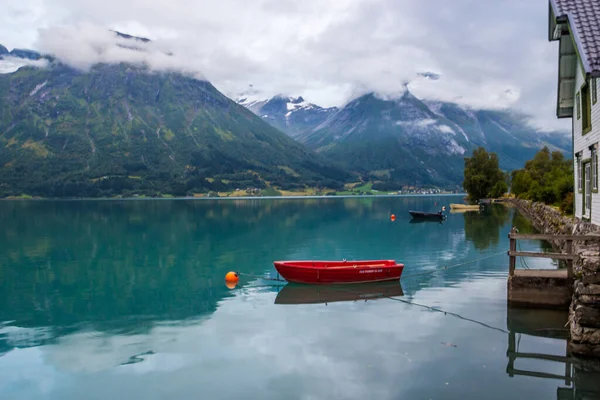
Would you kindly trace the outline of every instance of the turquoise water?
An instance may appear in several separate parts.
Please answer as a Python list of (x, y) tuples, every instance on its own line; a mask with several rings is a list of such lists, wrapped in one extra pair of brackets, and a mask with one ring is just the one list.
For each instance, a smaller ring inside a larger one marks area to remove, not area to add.
[[(212, 200), (0, 201), (0, 399), (190, 399), (376, 399), (556, 398), (557, 388), (571, 388), (570, 382), (518, 375), (507, 370), (509, 342), (516, 338), (521, 352), (565, 355), (566, 341), (556, 337), (567, 318), (561, 313), (535, 312), (534, 317), (551, 328), (552, 335), (532, 334), (527, 310), (506, 310), (507, 234), (514, 224), (524, 233), (533, 229), (512, 209), (496, 205), (480, 213), (449, 213), (445, 222), (411, 223), (409, 209), (436, 211), (443, 205), (461, 201), (462, 196), (419, 196), (298, 199)], [(401, 283), (338, 290), (306, 288), (254, 277), (277, 277), (272, 261), (290, 259), (337, 259), (390, 258), (406, 264)], [(565, 363), (518, 358), (513, 368), (565, 376)], [(223, 276), (232, 269), (247, 274), (234, 289), (226, 287)], [(526, 266), (536, 268), (557, 268), (550, 260), (529, 259)], [(522, 242), (522, 250), (542, 250), (541, 242)]]

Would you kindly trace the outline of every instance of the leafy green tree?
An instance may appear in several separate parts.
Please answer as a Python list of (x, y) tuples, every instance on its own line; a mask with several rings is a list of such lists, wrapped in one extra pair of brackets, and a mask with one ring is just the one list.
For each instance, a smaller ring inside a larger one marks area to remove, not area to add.
[(467, 192), (469, 200), (474, 203), (482, 198), (489, 197), (498, 197), (507, 192), (508, 186), (505, 179), (505, 175), (499, 167), (499, 160), (496, 153), (488, 153), (482, 146), (473, 151), (472, 157), (465, 157), (465, 163), (463, 187)]
[(565, 159), (562, 153), (556, 151), (552, 153), (546, 146), (535, 155), (533, 159), (526, 162), (524, 169), (512, 171), (512, 184), (511, 191), (516, 197), (560, 206), (561, 210), (568, 214), (572, 214), (573, 204), (573, 188), (574, 188), (572, 160)]

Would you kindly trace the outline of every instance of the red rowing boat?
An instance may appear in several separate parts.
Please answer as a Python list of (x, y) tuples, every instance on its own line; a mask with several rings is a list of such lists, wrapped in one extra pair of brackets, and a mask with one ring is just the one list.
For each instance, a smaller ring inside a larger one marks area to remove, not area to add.
[(404, 265), (396, 263), (394, 260), (377, 260), (347, 261), (275, 261), (274, 266), (281, 276), (289, 282), (299, 283), (320, 284), (340, 284), (374, 282), (398, 280), (403, 272)]

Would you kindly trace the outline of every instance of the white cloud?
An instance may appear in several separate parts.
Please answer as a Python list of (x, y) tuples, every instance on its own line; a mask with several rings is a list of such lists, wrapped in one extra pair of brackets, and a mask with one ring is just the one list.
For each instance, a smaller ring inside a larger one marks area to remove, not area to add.
[(47, 60), (43, 59), (39, 60), (34, 60), (24, 59), (10, 56), (6, 56), (0, 60), (0, 74), (5, 73), (10, 73), (14, 72), (20, 68), (27, 65), (43, 68), (48, 64)]
[[(86, 58), (110, 60), (122, 59), (148, 62), (154, 69), (185, 68), (189, 71), (200, 72), (231, 98), (252, 83), (266, 97), (280, 93), (301, 95), (311, 102), (325, 106), (339, 105), (361, 93), (376, 91), (384, 95), (393, 95), (402, 91), (405, 82), (412, 81), (410, 87), (419, 97), (455, 101), (475, 107), (512, 108), (534, 115), (534, 125), (543, 128), (569, 128), (569, 122), (555, 118), (557, 53), (556, 44), (547, 42), (547, 0), (508, 0), (504, 2), (457, 0), (450, 3), (442, 0), (419, 2), (408, 0), (339, 0), (335, 1), (237, 0), (172, 0), (167, 4), (162, 0), (22, 0), (0, 15), (0, 43), (13, 47), (32, 47), (57, 53), (83, 68), (89, 63)], [(115, 29), (154, 39), (152, 56), (133, 55), (108, 43), (104, 29)], [(434, 81), (417, 75), (426, 71), (440, 73), (440, 79)], [(164, 49), (171, 49), (175, 55), (171, 58), (161, 55)], [(70, 47), (57, 41), (62, 38)]]

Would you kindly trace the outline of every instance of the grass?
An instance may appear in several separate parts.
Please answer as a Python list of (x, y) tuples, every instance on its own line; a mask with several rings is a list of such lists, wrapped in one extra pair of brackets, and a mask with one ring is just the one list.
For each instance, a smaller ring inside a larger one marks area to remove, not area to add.
[(25, 148), (33, 151), (36, 156), (42, 157), (44, 158), (48, 156), (49, 152), (44, 145), (38, 142), (35, 142), (31, 140), (29, 140), (20, 147)]

